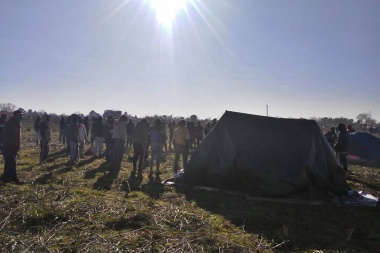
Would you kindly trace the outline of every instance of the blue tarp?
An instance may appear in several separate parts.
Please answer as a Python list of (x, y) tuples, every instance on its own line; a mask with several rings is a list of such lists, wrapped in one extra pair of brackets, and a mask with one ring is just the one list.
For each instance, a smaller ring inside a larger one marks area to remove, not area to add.
[(380, 139), (376, 137), (369, 133), (361, 132), (356, 132), (354, 133), (350, 133), (349, 138), (349, 146), (348, 155), (354, 156), (370, 161), (375, 161), (380, 162)]

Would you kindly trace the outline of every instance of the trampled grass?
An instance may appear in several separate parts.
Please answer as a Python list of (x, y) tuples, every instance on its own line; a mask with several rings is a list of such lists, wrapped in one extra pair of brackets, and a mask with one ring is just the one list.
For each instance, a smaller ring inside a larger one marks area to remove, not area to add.
[[(109, 168), (104, 159), (86, 156), (74, 167), (67, 167), (68, 156), (64, 152), (64, 146), (57, 143), (57, 132), (53, 127), (53, 139), (48, 160), (43, 166), (38, 164), (39, 149), (35, 145), (32, 132), (24, 126), (22, 130), (22, 147), (18, 161), (18, 174), (27, 184), (19, 186), (9, 184), (0, 186), (0, 244), (1, 252), (380, 252), (380, 230), (379, 209), (366, 207), (355, 207), (315, 206), (269, 202), (263, 202), (218, 192), (201, 191), (185, 187), (164, 186), (158, 183), (172, 176), (173, 153), (168, 152), (166, 162), (162, 164), (160, 178), (148, 178), (148, 168), (146, 168), (142, 179), (130, 179), (132, 164), (127, 158), (131, 151), (126, 152), (120, 171), (116, 174), (110, 173)], [(354, 174), (348, 178), (349, 185), (356, 190), (364, 190), (376, 196), (380, 196), (380, 166), (349, 165)], [(4, 167), (1, 157), (0, 166)]]

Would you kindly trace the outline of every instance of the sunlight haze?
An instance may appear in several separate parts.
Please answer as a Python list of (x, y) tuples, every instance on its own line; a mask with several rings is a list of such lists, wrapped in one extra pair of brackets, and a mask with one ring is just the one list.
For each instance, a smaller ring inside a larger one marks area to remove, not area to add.
[(371, 112), (372, 118), (380, 121), (380, 31), (379, 26), (380, 0), (357, 1), (351, 0), (326, 1), (322, 0), (303, 1), (247, 0), (94, 0), (88, 1), (66, 0), (49, 1), (41, 0), (28, 1), (24, 0), (16, 1), (0, 1), (0, 103), (12, 103), (27, 110), (44, 110), (50, 113), (69, 114), (77, 111), (87, 114), (92, 110), (101, 113), (108, 109), (122, 110), (136, 116), (157, 115), (189, 116), (195, 113), (199, 118), (219, 117), (227, 110), (262, 115), (266, 115), (266, 104), (269, 108), (269, 116), (298, 118), (323, 117), (343, 117), (355, 119), (358, 114)]

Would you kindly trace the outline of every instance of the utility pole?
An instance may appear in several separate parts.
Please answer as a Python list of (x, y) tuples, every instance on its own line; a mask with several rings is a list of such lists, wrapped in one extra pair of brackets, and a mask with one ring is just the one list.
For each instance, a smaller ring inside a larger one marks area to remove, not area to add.
[(268, 118), (268, 105), (266, 105), (266, 115)]

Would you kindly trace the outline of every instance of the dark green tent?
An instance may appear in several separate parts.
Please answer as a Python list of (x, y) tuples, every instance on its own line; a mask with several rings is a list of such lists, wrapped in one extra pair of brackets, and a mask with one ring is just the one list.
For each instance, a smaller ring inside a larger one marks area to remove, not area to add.
[(312, 120), (298, 119), (281, 119), (226, 111), (216, 125), (192, 155), (184, 174), (184, 181), (189, 184), (219, 188), (244, 192), (252, 195), (277, 197), (303, 193), (307, 196), (313, 196), (317, 193), (328, 193), (339, 194), (347, 191), (345, 173), (339, 164), (334, 152), (329, 145), (316, 122)]

